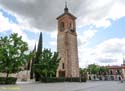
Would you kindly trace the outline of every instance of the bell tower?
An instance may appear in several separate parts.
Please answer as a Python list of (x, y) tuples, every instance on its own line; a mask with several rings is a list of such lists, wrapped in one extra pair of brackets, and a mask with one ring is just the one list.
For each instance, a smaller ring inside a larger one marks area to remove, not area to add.
[(57, 44), (57, 50), (59, 54), (59, 58), (60, 56), (61, 58), (58, 69), (57, 70), (57, 77), (79, 77), (79, 70), (78, 55), (77, 40), (76, 26), (75, 19), (76, 21), (76, 17), (70, 13), (69, 12), (68, 7), (67, 9), (67, 4), (66, 4), (64, 9), (64, 13), (58, 17), (57, 16), (58, 25), (58, 29)]

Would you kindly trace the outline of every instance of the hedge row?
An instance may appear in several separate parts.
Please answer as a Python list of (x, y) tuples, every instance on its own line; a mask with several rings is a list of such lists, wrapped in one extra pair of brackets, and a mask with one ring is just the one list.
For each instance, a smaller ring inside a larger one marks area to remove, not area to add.
[(65, 81), (72, 82), (86, 82), (88, 80), (85, 78), (65, 78)]
[(16, 84), (17, 78), (11, 77), (5, 78), (7, 77), (0, 77), (0, 84)]
[(41, 78), (41, 82), (86, 82), (88, 80), (85, 78), (77, 78), (79, 77), (75, 78), (77, 77), (67, 78), (60, 78), (62, 77), (56, 78), (57, 77), (53, 77), (51, 78)]
[(55, 77), (51, 78), (41, 78), (41, 82), (64, 82), (64, 78), (58, 78)]

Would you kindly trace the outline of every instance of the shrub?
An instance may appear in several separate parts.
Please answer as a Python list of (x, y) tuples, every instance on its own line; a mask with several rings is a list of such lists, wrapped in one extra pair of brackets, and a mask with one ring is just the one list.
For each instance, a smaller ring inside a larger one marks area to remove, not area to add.
[(76, 77), (71, 77), (73, 78), (65, 78), (65, 81), (72, 82), (80, 82), (80, 78)]
[(77, 77), (67, 78), (60, 77), (56, 78), (58, 77), (47, 78), (43, 77), (45, 78), (41, 78), (41, 82), (47, 82), (45, 83), (52, 82), (66, 82), (64, 81), (69, 82), (86, 82), (88, 80), (85, 78), (81, 78)]
[(0, 78), (0, 84), (5, 84), (5, 78), (1, 77)]
[(41, 78), (41, 82), (64, 82), (65, 81), (64, 78), (61, 78), (53, 77), (51, 78)]
[(87, 80), (87, 78), (81, 78), (81, 82), (86, 82)]
[(71, 78), (65, 78), (65, 81), (72, 82), (86, 82), (88, 80), (85, 78), (73, 77)]
[(17, 78), (11, 77), (5, 78), (7, 77), (0, 77), (0, 84), (16, 84)]

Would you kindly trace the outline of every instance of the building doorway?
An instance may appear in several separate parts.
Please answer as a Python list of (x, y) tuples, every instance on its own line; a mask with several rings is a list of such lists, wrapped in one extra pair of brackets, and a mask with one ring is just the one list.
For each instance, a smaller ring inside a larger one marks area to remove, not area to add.
[(65, 71), (59, 71), (59, 77), (65, 77)]

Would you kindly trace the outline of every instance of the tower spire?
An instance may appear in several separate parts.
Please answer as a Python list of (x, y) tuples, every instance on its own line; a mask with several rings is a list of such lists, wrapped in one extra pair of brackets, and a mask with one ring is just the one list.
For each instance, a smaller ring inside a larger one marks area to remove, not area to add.
[(67, 13), (68, 13), (67, 2), (66, 0), (65, 1), (65, 7), (64, 12)]
[(65, 0), (65, 8), (67, 8), (67, 1)]

